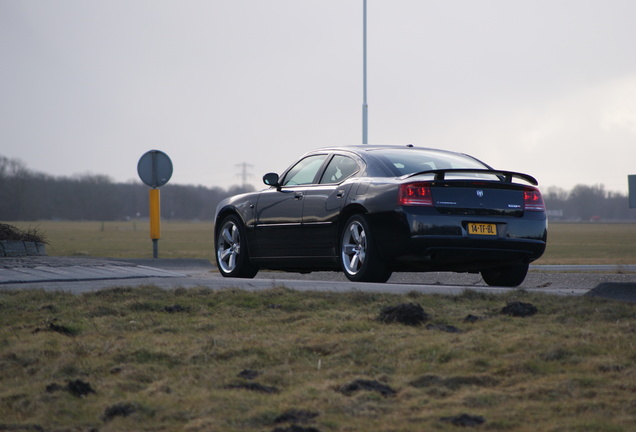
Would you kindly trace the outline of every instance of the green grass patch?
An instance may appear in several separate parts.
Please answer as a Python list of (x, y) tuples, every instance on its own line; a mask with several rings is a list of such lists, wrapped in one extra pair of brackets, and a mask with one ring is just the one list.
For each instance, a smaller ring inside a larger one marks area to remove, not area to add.
[[(19, 222), (8, 222), (12, 226), (25, 231), (35, 224), (39, 233), (43, 233), (48, 241), (47, 252), (48, 256), (132, 258), (153, 258), (153, 245), (150, 237), (148, 221), (133, 220), (131, 221), (93, 222), (59, 221)], [(159, 258), (188, 258), (209, 259), (213, 257), (213, 222), (189, 222), (164, 220), (161, 225), (161, 238), (158, 243)]]
[[(136, 288), (117, 288), (79, 295), (32, 290), (0, 292), (0, 428), (39, 427), (46, 431), (97, 430), (273, 431), (289, 429), (292, 424), (321, 431), (373, 431), (458, 430), (452, 419), (484, 419), (478, 430), (519, 431), (636, 431), (636, 356), (634, 348), (636, 329), (636, 305), (584, 297), (559, 297), (519, 291), (497, 296), (469, 292), (458, 296), (299, 292), (282, 287), (256, 293), (238, 290), (180, 289), (165, 291), (149, 285)], [(377, 319), (383, 308), (408, 303), (421, 305), (429, 319), (420, 325), (384, 324)], [(539, 312), (523, 318), (503, 315), (500, 310), (513, 300), (533, 304)], [(468, 323), (464, 320), (469, 314), (479, 318)], [(442, 330), (452, 325), (458, 332)]]
[(535, 264), (547, 264), (592, 265), (596, 264), (619, 265), (625, 265), (636, 264), (636, 223), (550, 223), (548, 230), (548, 240), (546, 252), (543, 257), (538, 260)]
[[(149, 234), (149, 222), (134, 220), (132, 221), (98, 222), (44, 221), (36, 222), (10, 222), (10, 224), (24, 231), (32, 230), (33, 225), (37, 226), (37, 232), (47, 237), (47, 253), (51, 256), (80, 256), (126, 258), (151, 258), (153, 253), (151, 240)], [(610, 264), (619, 265), (636, 264), (636, 224), (624, 223), (550, 223), (548, 230), (548, 246), (545, 254), (535, 264)], [(168, 220), (162, 222), (159, 244), (159, 258), (187, 258), (212, 259), (214, 251), (213, 222), (193, 222)]]

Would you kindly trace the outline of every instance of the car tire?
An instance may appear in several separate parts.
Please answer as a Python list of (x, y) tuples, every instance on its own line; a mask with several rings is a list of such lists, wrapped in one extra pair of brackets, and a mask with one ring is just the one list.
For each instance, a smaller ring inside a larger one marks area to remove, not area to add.
[(524, 280), (527, 274), (529, 268), (529, 264), (513, 264), (515, 265), (510, 265), (481, 271), (482, 278), (489, 286), (518, 287)]
[(215, 247), (215, 253), (217, 262), (217, 266), (221, 275), (225, 277), (246, 278), (253, 278), (258, 272), (259, 268), (250, 262), (245, 231), (244, 225), (236, 215), (230, 215), (223, 219), (217, 232)]
[(364, 215), (353, 215), (346, 222), (340, 236), (340, 260), (341, 266), (345, 275), (349, 280), (359, 282), (374, 282), (385, 283), (390, 277), (392, 272), (380, 257), (373, 236), (368, 223)]

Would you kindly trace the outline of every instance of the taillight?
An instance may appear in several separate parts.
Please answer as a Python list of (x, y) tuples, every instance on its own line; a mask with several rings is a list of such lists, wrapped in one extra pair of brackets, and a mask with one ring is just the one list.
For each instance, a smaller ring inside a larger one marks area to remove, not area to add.
[(545, 205), (541, 194), (539, 190), (534, 188), (528, 188), (524, 190), (524, 209), (527, 211), (545, 211)]
[(433, 206), (433, 202), (432, 198), (430, 185), (425, 182), (417, 182), (415, 183), (409, 183), (400, 185), (398, 203), (398, 205), (425, 206)]

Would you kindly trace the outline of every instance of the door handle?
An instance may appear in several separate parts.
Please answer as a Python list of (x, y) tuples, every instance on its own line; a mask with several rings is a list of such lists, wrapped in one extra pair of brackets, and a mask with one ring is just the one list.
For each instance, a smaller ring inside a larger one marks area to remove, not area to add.
[(296, 192), (295, 195), (295, 199), (297, 200), (301, 200), (303, 197), (303, 193), (301, 192)]
[(345, 194), (345, 190), (339, 190), (336, 195), (336, 198), (342, 198)]

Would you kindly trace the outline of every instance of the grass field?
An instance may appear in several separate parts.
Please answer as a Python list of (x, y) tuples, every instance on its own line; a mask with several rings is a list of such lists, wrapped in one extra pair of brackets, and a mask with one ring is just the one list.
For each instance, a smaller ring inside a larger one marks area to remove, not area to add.
[[(595, 298), (550, 296), (518, 290), (498, 296), (467, 291), (458, 297), (441, 295), (298, 292), (281, 286), (257, 293), (232, 289), (214, 291), (204, 288), (162, 290), (152, 285), (133, 288), (116, 288), (78, 295), (38, 290), (0, 290), (0, 430), (75, 431), (202, 431), (247, 432), (444, 431), (469, 430), (529, 432), (630, 432), (636, 429), (636, 305)], [(22, 229), (35, 228), (49, 239), (48, 255), (132, 258), (153, 256), (147, 222), (94, 222), (8, 223)], [(548, 252), (539, 264), (635, 264), (636, 224), (551, 224)], [(210, 258), (212, 253), (212, 223), (163, 222), (158, 254), (163, 258)], [(422, 318), (418, 325), (381, 321), (382, 312), (406, 307), (400, 318)], [(520, 318), (503, 313), (503, 307), (516, 304), (535, 314)]]
[[(46, 250), (50, 256), (84, 256), (126, 258), (137, 258), (152, 257), (152, 243), (149, 236), (149, 226), (147, 221), (111, 222), (62, 222), (43, 221), (39, 222), (6, 222), (21, 229), (35, 228), (46, 235), (50, 243)], [(535, 264), (636, 264), (636, 223), (595, 223), (585, 224), (551, 223), (549, 227), (548, 247), (544, 256)], [(162, 221), (162, 237), (159, 241), (159, 258), (190, 258), (211, 259), (213, 255), (213, 223), (207, 222)]]
[[(23, 230), (35, 228), (48, 239), (47, 252), (48, 256), (79, 256), (125, 258), (152, 258), (153, 248), (149, 233), (149, 221), (86, 222), (85, 222), (37, 221), (39, 222), (5, 222)], [(161, 238), (158, 242), (159, 258), (188, 258), (211, 259), (213, 255), (213, 222), (204, 222), (163, 221), (161, 225)]]
[[(169, 431), (286, 432), (373, 431), (391, 432), (471, 430), (529, 432), (630, 432), (636, 430), (636, 305), (584, 297), (559, 297), (518, 291), (499, 296), (468, 292), (460, 296), (298, 292), (281, 287), (259, 292), (197, 288), (167, 291), (148, 286), (135, 288), (118, 288), (77, 295), (30, 290), (0, 292), (0, 430), (67, 431)], [(536, 314), (520, 317), (503, 313), (503, 308), (512, 303)], [(399, 318), (422, 319), (419, 325), (400, 324)]]

